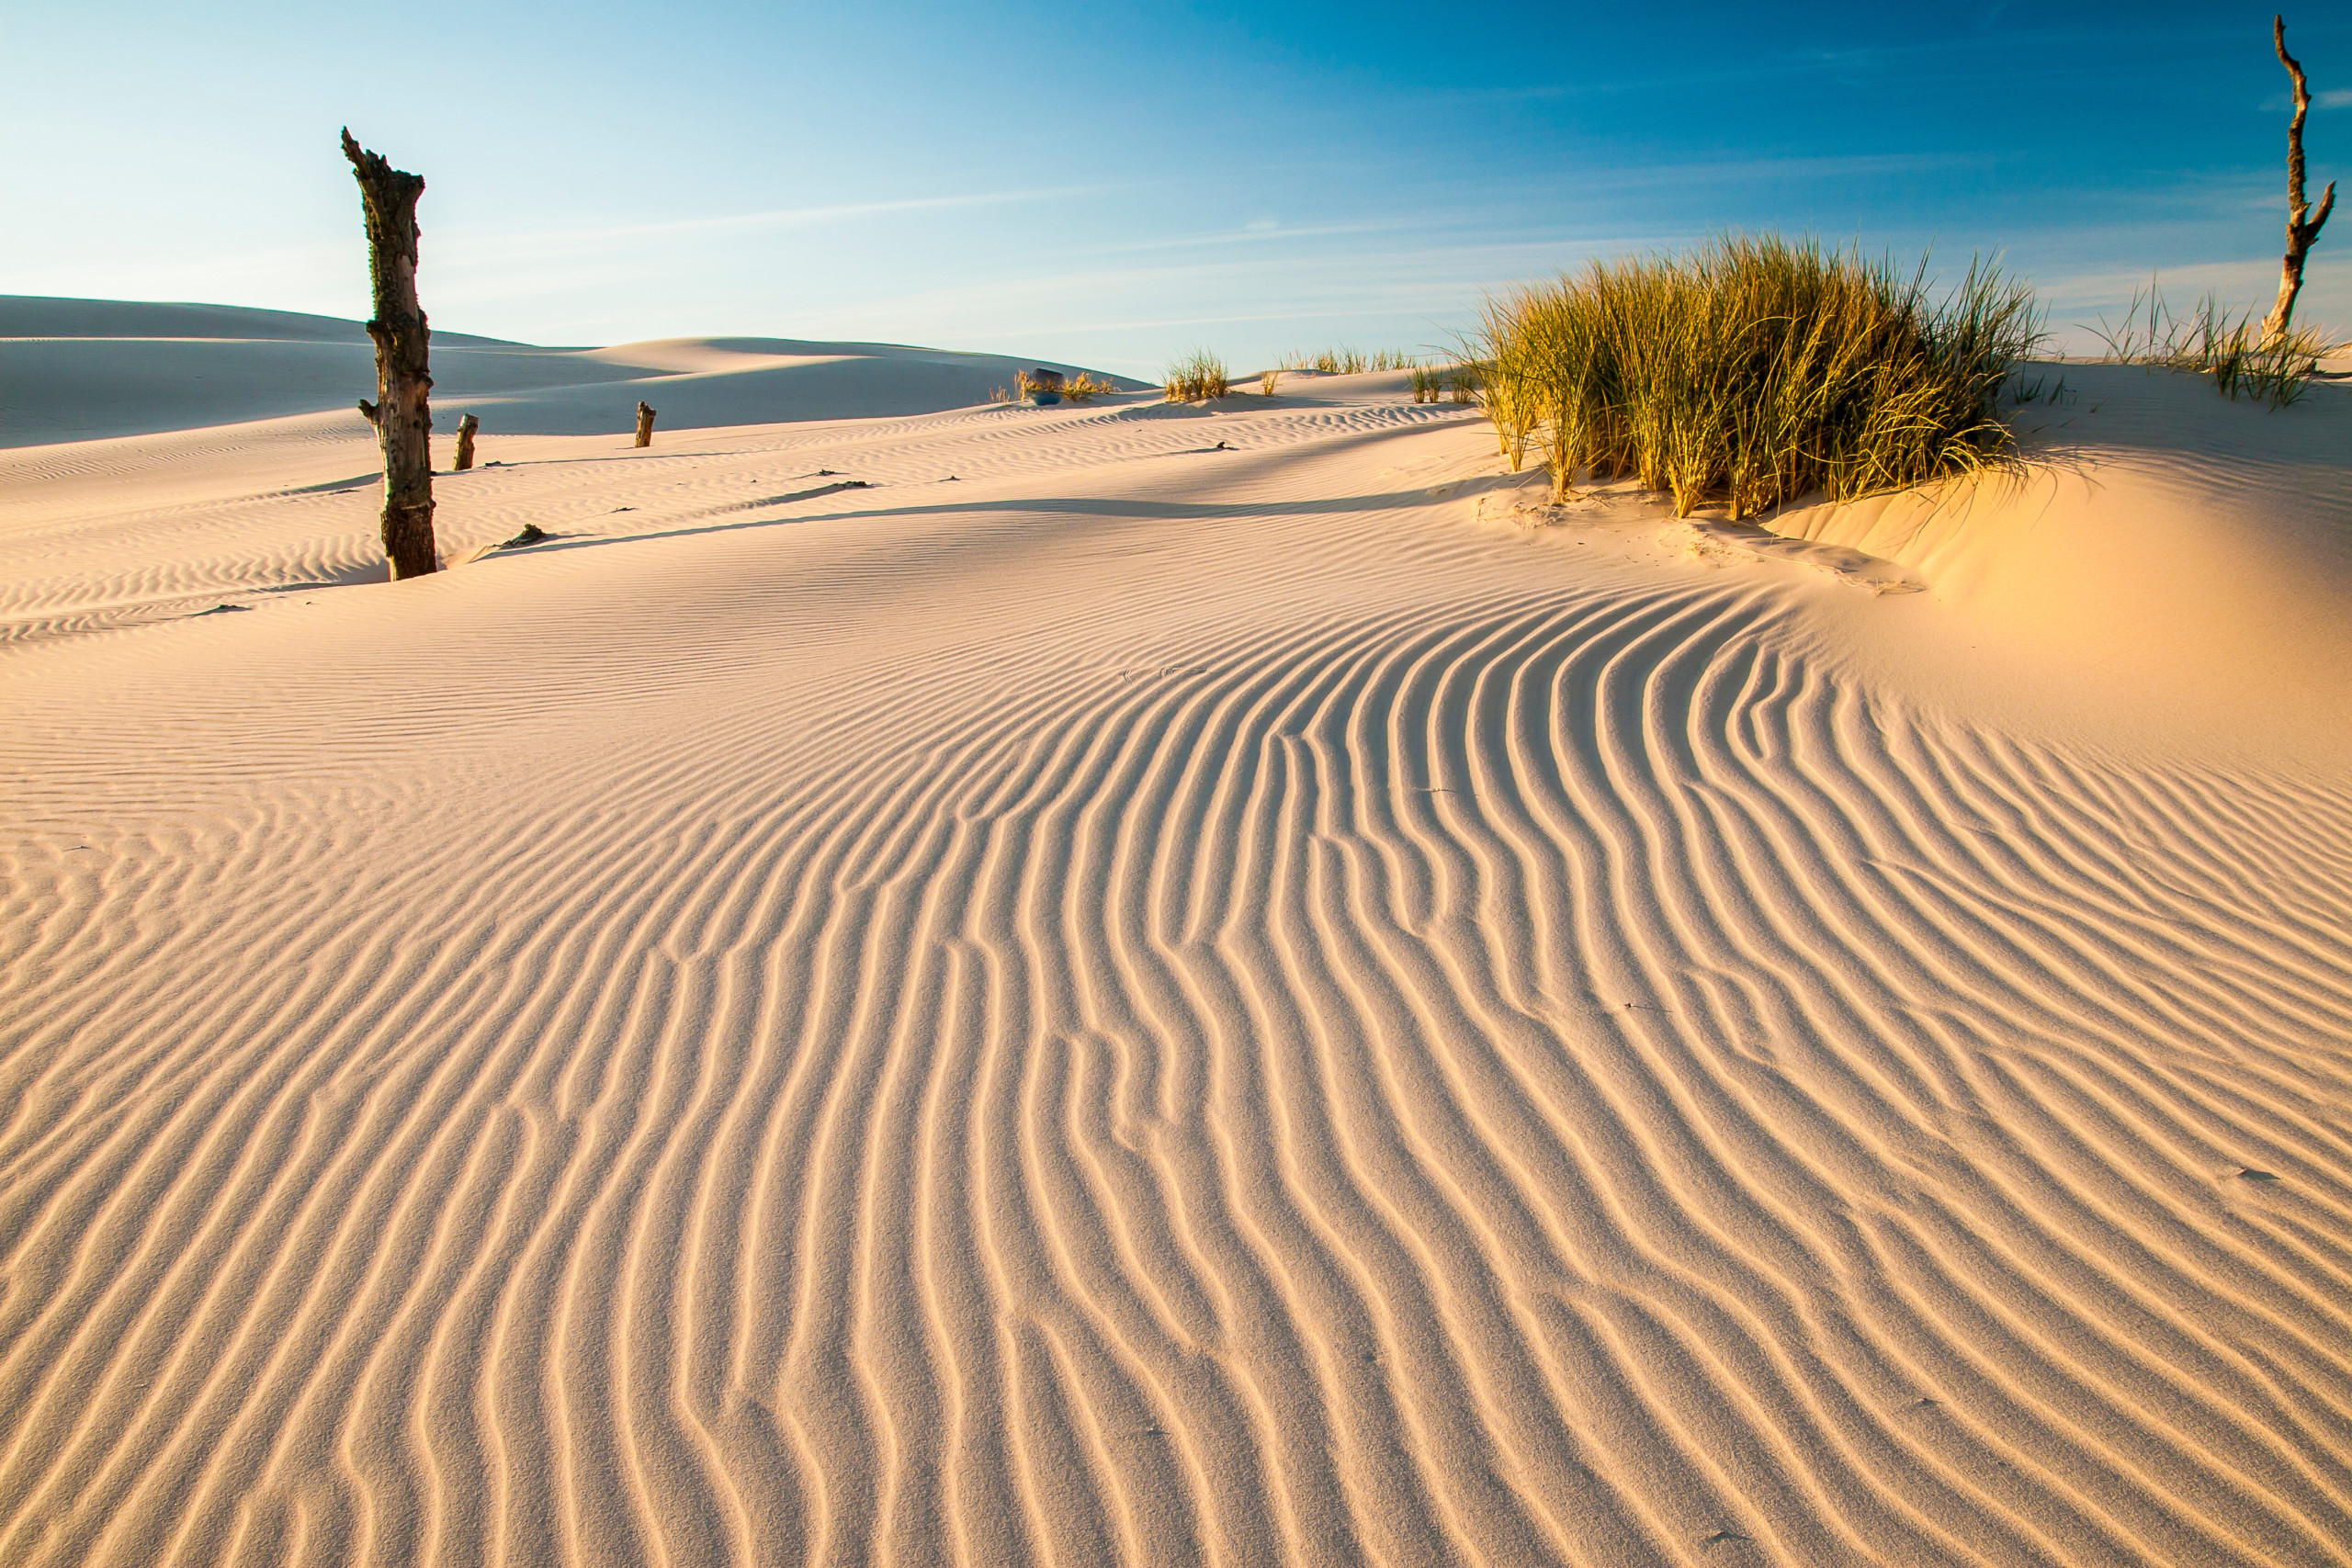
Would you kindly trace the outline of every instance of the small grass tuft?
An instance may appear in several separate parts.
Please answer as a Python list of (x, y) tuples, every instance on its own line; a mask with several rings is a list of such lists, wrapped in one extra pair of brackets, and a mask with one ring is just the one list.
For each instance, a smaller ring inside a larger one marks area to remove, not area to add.
[(1165, 383), (1167, 398), (1171, 402), (1204, 401), (1224, 397), (1229, 390), (1228, 372), (1223, 361), (1203, 348), (1174, 363), (1168, 371)]
[(1268, 397), (1274, 395), (1281, 372), (1280, 369), (1268, 369), (1261, 374), (1261, 394)]
[(1448, 400), (1459, 405), (1474, 405), (1476, 401), (1481, 381), (1479, 367), (1472, 363), (1458, 363), (1447, 367), (1412, 367), (1410, 383), (1415, 403), (1436, 403)]
[(1488, 299), (1476, 347), (1481, 397), (1514, 470), (1533, 443), (1552, 470), (1555, 498), (1566, 499), (1578, 469), (1671, 492), (1679, 515), (1720, 498), (1735, 518), (1754, 514), (1816, 489), (1839, 501), (1986, 466), (2011, 443), (1998, 408), (2002, 387), (2041, 337), (2030, 292), (1977, 262), (1942, 300), (1930, 299), (1924, 264), (1907, 281), (1887, 263), (1770, 236), (1720, 239), (1688, 255), (1624, 259)]
[(2274, 339), (2264, 340), (2252, 310), (2233, 318), (2210, 291), (2186, 315), (2173, 315), (2154, 281), (2144, 294), (2137, 290), (2120, 324), (2111, 326), (2103, 319), (2094, 332), (2107, 346), (2106, 361), (2212, 377), (2217, 392), (2233, 400), (2244, 397), (2278, 410), (2296, 402), (2306, 390), (2321, 359), (2337, 347), (2330, 333), (2309, 328), (2292, 328)]

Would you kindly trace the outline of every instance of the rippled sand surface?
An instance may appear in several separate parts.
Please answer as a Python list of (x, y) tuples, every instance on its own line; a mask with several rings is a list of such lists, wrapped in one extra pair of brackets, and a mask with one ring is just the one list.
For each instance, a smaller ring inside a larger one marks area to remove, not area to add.
[[(381, 583), (370, 445), (348, 416), (324, 414), (0, 455), (0, 1560), (13, 1564), (319, 1563), (2340, 1564), (2352, 1562), (2352, 800), (2324, 701), (2245, 684), (2262, 740), (2164, 730), (2164, 691), (2111, 716), (2105, 671), (1944, 535), (1846, 533), (1927, 584), (1905, 595), (1721, 548), (1621, 491), (1547, 513), (1499, 471), (1486, 423), (1374, 377), (1308, 380), (1211, 415), (1136, 401), (664, 433), (642, 454), (610, 437), (484, 434), (485, 468), (437, 482), (446, 573)], [(2333, 403), (2251, 435), (2233, 503), (2341, 539), (2345, 470), (2259, 446), (2344, 423)], [(2132, 505), (2148, 450), (2112, 412), (2038, 449), (2033, 516)], [(2279, 613), (2352, 604), (2322, 558)], [(2164, 503), (2189, 514), (2211, 457), (2177, 456)]]

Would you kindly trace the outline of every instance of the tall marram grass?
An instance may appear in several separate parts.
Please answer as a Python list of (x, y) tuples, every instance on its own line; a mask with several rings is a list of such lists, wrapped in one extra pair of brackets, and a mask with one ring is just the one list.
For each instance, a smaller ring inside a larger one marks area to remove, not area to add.
[(2030, 290), (1979, 263), (1942, 299), (1931, 298), (1924, 265), (1906, 281), (1889, 263), (1770, 236), (1721, 238), (1687, 255), (1621, 260), (1489, 299), (1474, 355), (1502, 452), (1516, 470), (1532, 442), (1552, 470), (1555, 499), (1566, 499), (1579, 468), (1603, 479), (1632, 475), (1647, 488), (1671, 491), (1679, 515), (1719, 499), (1737, 519), (1817, 490), (1839, 501), (1982, 467), (2006, 450), (2011, 438), (1996, 407), (2003, 382), (2041, 336)]

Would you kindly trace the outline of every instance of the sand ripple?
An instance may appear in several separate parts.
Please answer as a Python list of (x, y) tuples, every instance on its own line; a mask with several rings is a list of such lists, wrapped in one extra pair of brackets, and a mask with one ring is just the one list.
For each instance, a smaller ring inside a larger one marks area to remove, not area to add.
[[(2352, 1551), (2352, 792), (2302, 773), (2148, 766), (2003, 731), (1863, 686), (1787, 632), (1793, 589), (1756, 574), (1566, 576), (1426, 516), (1416, 542), (1204, 604), (1337, 549), (1278, 503), (1321, 493), (1312, 465), (1236, 468), (1230, 515), (1134, 519), (1203, 425), (1088, 414), (1054, 426), (1114, 477), (962, 515), (877, 491), (870, 516), (792, 536), (684, 534), (486, 564), (470, 581), (538, 584), (503, 612), (456, 572), (305, 663), (269, 663), (271, 614), (42, 644), (18, 671), (147, 671), (72, 713), (18, 689), (0, 909), (0, 1562), (2342, 1564)], [(796, 465), (760, 470), (629, 479), (684, 525)], [(1374, 412), (1253, 434), (1329, 462), (1420, 427)], [(514, 478), (468, 525), (487, 536), (548, 498)], [(933, 464), (987, 473), (991, 415)], [(162, 637), (195, 662), (182, 690), (139, 651)], [(921, 586), (974, 595), (944, 630)], [(398, 647), (401, 705), (368, 706)], [(1375, 499), (1370, 539), (1418, 514)], [(911, 485), (921, 450), (869, 466)]]

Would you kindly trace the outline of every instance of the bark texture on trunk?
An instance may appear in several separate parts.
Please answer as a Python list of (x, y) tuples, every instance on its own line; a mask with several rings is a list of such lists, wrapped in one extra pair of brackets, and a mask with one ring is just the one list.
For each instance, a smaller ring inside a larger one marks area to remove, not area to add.
[(2302, 283), (2307, 254), (2332, 212), (2336, 183), (2330, 181), (2315, 214), (2306, 201), (2303, 130), (2312, 100), (2302, 66), (2285, 50), (2282, 17), (2274, 17), (2274, 44), (2278, 57), (2290, 75), (2293, 91), (2293, 112), (2290, 124), (2288, 167), (2290, 202), (2286, 248), (2278, 299), (2264, 326), (2264, 342), (2273, 342), (2287, 333)]
[(637, 423), (634, 446), (642, 448), (650, 446), (656, 412), (650, 405), (640, 400), (637, 406)]
[(361, 189), (369, 244), (375, 317), (367, 325), (376, 349), (379, 380), (376, 421), (384, 464), (384, 502), (380, 532), (394, 581), (432, 573), (438, 567), (432, 519), (428, 352), (429, 333), (414, 286), (419, 236), (414, 209), (425, 185), (422, 177), (392, 168), (381, 155), (363, 150), (345, 128), (341, 143)]
[(475, 451), (475, 439), (479, 425), (478, 417), (468, 412), (460, 417), (458, 428), (457, 448), (453, 467), (456, 471), (469, 470), (473, 465)]

